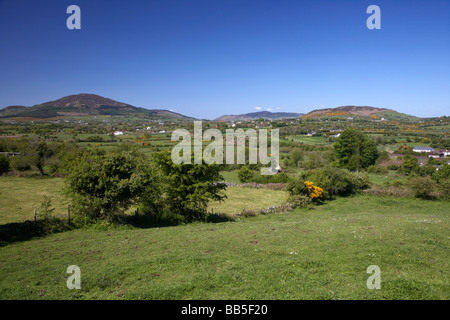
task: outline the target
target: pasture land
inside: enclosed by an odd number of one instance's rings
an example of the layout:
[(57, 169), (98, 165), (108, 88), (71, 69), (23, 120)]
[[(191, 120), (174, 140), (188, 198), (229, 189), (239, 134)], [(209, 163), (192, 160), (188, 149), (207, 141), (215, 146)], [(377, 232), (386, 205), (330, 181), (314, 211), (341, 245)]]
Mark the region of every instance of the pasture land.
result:
[(221, 202), (211, 202), (208, 208), (208, 212), (212, 210), (216, 213), (222, 213), (230, 216), (241, 213), (244, 210), (256, 210), (268, 208), (268, 207), (281, 205), (287, 201), (288, 193), (284, 190), (273, 190), (262, 188), (236, 187), (231, 187), (227, 188), (227, 199)]
[[(281, 214), (260, 215), (218, 223), (197, 223), (161, 228), (116, 227), (93, 226), (9, 244), (0, 248), (0, 299), (288, 299), (450, 299), (449, 247), (450, 233), (448, 202), (358, 195), (326, 202), (312, 210), (298, 209)], [(1, 177), (2, 194), (1, 223), (28, 218), (28, 208), (24, 211), (13, 203), (15, 198), (25, 209), (30, 198), (19, 188), (13, 190), (13, 181)], [(229, 188), (226, 208), (245, 204), (245, 194), (250, 198), (252, 192), (264, 191), (267, 198), (275, 196), (273, 190), (242, 188)], [(81, 268), (81, 290), (69, 290), (66, 285), (67, 277), (66, 268), (75, 264)], [(368, 290), (366, 283), (369, 276), (366, 272), (369, 265), (378, 265), (381, 271), (381, 290)], [(46, 183), (47, 192), (56, 192), (58, 179), (35, 179), (26, 183), (44, 190), (42, 183)], [(11, 198), (9, 205), (15, 210), (4, 210), (7, 198)]]
[(2, 176), (0, 179), (0, 225), (16, 222), (21, 222), (34, 219), (34, 209), (38, 208), (42, 202), (45, 196), (50, 197), (55, 216), (67, 216), (67, 204), (62, 194), (63, 178), (52, 178), (48, 177), (40, 178), (10, 177)]
[(329, 142), (327, 138), (323, 136), (314, 136), (300, 135), (297, 135), (293, 136), (288, 136), (285, 138), (280, 138), (280, 142), (293, 142), (306, 144), (311, 145), (315, 145), (319, 146), (326, 145), (332, 145), (332, 142)]

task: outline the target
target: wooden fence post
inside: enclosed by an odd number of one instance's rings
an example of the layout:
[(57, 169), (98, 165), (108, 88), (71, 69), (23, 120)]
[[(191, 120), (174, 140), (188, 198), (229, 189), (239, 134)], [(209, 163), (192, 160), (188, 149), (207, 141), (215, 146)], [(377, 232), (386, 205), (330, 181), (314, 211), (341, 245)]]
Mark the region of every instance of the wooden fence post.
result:
[(37, 216), (37, 212), (35, 208), (34, 210), (34, 224), (36, 224)]
[(68, 209), (67, 207), (68, 213), (68, 224), (70, 225), (71, 220), (70, 219), (70, 204), (68, 204)]

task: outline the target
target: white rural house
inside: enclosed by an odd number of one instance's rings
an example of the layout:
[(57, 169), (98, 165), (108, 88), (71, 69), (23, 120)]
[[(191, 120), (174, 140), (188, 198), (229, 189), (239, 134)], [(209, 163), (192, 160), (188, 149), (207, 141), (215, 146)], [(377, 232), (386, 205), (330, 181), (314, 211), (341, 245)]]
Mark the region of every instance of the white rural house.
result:
[(123, 131), (114, 131), (113, 134), (116, 135), (123, 135)]
[(434, 151), (435, 150), (431, 147), (414, 147), (413, 150), (413, 152), (423, 153), (421, 152), (429, 153)]
[(331, 136), (334, 138), (336, 138), (340, 136), (340, 133), (338, 133)]

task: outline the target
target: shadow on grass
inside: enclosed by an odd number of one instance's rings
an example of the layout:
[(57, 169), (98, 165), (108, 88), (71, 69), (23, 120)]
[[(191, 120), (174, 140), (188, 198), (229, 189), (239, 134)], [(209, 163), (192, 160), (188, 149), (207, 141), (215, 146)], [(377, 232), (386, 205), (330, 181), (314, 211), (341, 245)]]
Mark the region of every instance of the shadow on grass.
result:
[(71, 230), (76, 228), (74, 225), (70, 224), (65, 220), (54, 218), (50, 219), (52, 220), (38, 220), (35, 222), (27, 220), (23, 222), (7, 223), (9, 224), (0, 225), (0, 247), (13, 243), (17, 242), (26, 241), (36, 238), (42, 237), (51, 234)]
[(87, 223), (70, 223), (64, 219), (55, 218), (32, 221), (28, 220), (23, 222), (8, 223), (0, 226), (0, 247), (17, 242), (27, 241), (32, 239), (44, 237), (48, 235), (87, 227), (97, 227), (101, 229), (113, 228), (116, 226), (130, 226), (134, 228), (155, 228), (175, 226), (193, 222), (217, 223), (234, 221), (234, 219), (224, 214), (208, 214), (200, 219), (195, 219), (191, 221), (187, 221), (180, 216), (176, 216), (164, 217), (157, 220), (148, 215), (129, 215), (118, 217), (113, 222), (109, 222), (105, 227), (104, 220), (92, 220)]
[(139, 214), (126, 216), (121, 222), (136, 228), (155, 228), (176, 226), (195, 222), (216, 223), (235, 221), (235, 219), (225, 214), (215, 213), (209, 213), (205, 216), (201, 216), (194, 219), (185, 220), (187, 219), (180, 215), (173, 215), (156, 218), (150, 215), (141, 215)]

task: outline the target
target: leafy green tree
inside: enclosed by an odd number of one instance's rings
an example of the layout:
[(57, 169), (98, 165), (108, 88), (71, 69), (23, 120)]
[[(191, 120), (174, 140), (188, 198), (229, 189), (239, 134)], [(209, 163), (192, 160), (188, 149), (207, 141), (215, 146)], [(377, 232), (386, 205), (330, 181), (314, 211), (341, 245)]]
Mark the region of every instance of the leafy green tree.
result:
[(290, 166), (297, 167), (301, 166), (300, 165), (300, 163), (303, 159), (303, 152), (298, 148), (293, 148), (289, 155), (289, 162)]
[(409, 181), (409, 187), (413, 192), (414, 196), (420, 198), (427, 199), (431, 198), (432, 193), (436, 189), (436, 185), (434, 181), (428, 176), (426, 177), (418, 177), (414, 178)]
[(241, 183), (245, 183), (253, 181), (255, 174), (256, 173), (247, 166), (242, 166), (240, 170), (239, 170), (237, 174), (239, 179)]
[(432, 176), (436, 171), (436, 170), (433, 164), (429, 163), (427, 165), (420, 167), (419, 167), (417, 171), (420, 176)]
[(341, 167), (346, 168), (352, 171), (359, 171), (371, 165), (375, 164), (379, 154), (377, 148), (376, 143), (361, 132), (355, 129), (346, 129), (339, 137), (334, 145), (334, 151), (338, 166)]
[(442, 183), (440, 182), (446, 180), (450, 179), (450, 165), (449, 165), (446, 163), (445, 162), (439, 170), (435, 170), (433, 174), (432, 179), (438, 183)]
[(36, 144), (34, 151), (35, 151), (34, 164), (35, 164), (39, 171), (41, 176), (45, 175), (43, 168), (46, 158), (48, 158), (50, 154), (49, 153), (49, 149), (47, 144), (45, 141), (41, 141)]
[(139, 199), (144, 191), (156, 183), (152, 174), (152, 170), (143, 158), (137, 156), (131, 152), (106, 154), (103, 152), (98, 151), (96, 152), (87, 152), (77, 157), (67, 166), (65, 178), (66, 186), (66, 193), (71, 200), (75, 211), (79, 214), (88, 216), (94, 219), (104, 219), (113, 221), (127, 210), (135, 201)]
[(419, 168), (419, 165), (416, 157), (410, 155), (406, 155), (404, 156), (402, 164), (399, 169), (398, 172), (403, 174), (410, 175), (418, 172)]
[[(221, 192), (226, 189), (225, 183), (220, 183), (223, 179), (219, 172), (219, 166), (215, 165), (199, 164), (174, 164), (171, 158), (170, 152), (165, 152), (154, 154), (154, 162), (161, 172), (161, 181), (158, 187), (158, 192), (147, 198), (143, 210), (151, 214), (158, 215), (167, 213), (182, 216), (188, 221), (202, 219), (206, 214), (207, 210), (207, 206), (210, 200), (221, 201), (227, 197)], [(159, 206), (154, 204), (156, 203), (148, 200), (148, 198), (156, 200)], [(150, 212), (153, 208), (157, 212)]]

